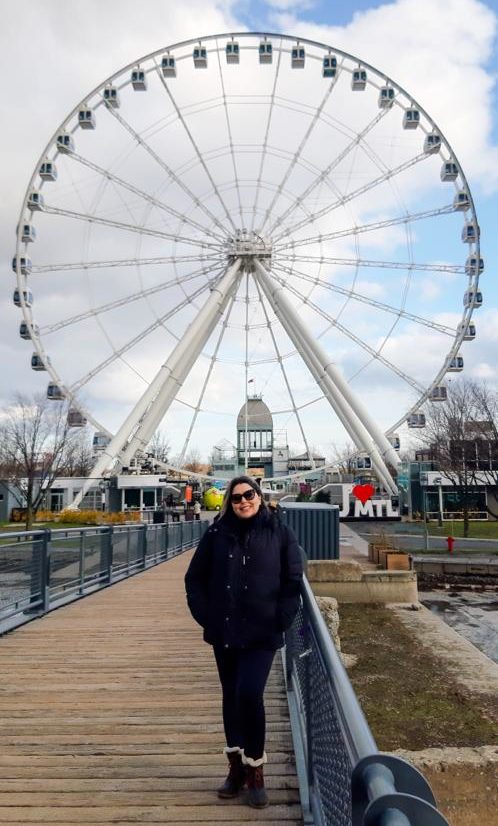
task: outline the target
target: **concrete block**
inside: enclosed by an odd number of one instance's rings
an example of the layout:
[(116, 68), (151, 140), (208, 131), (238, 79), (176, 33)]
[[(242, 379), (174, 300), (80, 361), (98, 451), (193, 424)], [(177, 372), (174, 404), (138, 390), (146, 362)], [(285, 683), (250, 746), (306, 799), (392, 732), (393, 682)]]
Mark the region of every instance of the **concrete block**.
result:
[(361, 581), (362, 573), (362, 567), (357, 561), (333, 560), (324, 560), (314, 561), (310, 560), (308, 563), (308, 578), (311, 583), (316, 582), (329, 582), (327, 581), (342, 582)]

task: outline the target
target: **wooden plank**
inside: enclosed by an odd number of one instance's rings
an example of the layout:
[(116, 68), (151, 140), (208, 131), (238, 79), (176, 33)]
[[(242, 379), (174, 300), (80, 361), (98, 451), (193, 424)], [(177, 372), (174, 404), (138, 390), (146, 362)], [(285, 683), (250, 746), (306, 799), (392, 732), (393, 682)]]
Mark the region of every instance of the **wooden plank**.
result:
[(244, 804), (244, 795), (233, 801), (220, 801), (214, 792), (226, 773), (221, 716), (221, 694), (211, 648), (202, 642), (201, 632), (187, 612), (182, 579), (191, 554), (186, 554), (52, 613), (0, 639), (0, 823), (108, 826), (127, 823), (202, 824), (302, 824), (302, 818), (280, 657), (276, 657), (266, 692), (268, 764), (265, 768), (271, 807), (256, 812)]

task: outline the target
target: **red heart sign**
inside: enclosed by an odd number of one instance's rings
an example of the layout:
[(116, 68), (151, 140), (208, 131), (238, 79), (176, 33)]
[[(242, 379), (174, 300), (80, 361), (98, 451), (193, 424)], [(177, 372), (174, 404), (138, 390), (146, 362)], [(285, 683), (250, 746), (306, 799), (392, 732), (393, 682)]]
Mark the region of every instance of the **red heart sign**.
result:
[(365, 484), (361, 485), (355, 485), (352, 490), (353, 495), (360, 500), (363, 505), (372, 497), (375, 492), (375, 488), (370, 484)]

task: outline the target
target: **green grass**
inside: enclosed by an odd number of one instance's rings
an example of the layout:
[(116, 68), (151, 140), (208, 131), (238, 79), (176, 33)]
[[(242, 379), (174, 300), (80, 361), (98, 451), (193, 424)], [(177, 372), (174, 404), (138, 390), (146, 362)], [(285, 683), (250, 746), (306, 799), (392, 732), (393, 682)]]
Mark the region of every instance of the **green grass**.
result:
[[(469, 521), (469, 538), (498, 539), (498, 520), (496, 521)], [(427, 525), (429, 535), (438, 536), (446, 536), (451, 535), (455, 537), (463, 537), (463, 521), (445, 521), (441, 528), (436, 521), (430, 521)], [(424, 523), (421, 521), (411, 522), (407, 521), (405, 522), (390, 523), (384, 530), (385, 533), (397, 533), (424, 534)], [(383, 529), (379, 526), (377, 533), (382, 533)]]
[[(494, 522), (486, 522), (474, 521), (469, 523), (469, 538), (498, 539), (498, 521)], [(463, 537), (463, 522), (453, 522), (444, 522), (442, 527), (439, 527), (437, 523), (433, 522), (428, 523), (428, 530), (430, 535), (439, 536), (446, 536), (450, 535), (456, 537)]]
[[(55, 530), (71, 528), (98, 527), (93, 524), (50, 522), (33, 523), (32, 529), (33, 531), (38, 530), (51, 529)], [(8, 522), (10, 523), (0, 523), (0, 532), (5, 533), (13, 533), (25, 531), (25, 522), (14, 523)]]

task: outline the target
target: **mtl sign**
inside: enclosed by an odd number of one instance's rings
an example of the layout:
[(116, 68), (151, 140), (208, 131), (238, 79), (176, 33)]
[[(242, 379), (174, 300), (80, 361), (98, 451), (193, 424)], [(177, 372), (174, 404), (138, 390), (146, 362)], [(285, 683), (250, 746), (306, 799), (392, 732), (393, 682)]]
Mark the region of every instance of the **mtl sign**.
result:
[[(374, 486), (367, 484), (359, 485), (347, 484), (342, 484), (342, 502), (339, 513), (341, 519), (399, 519), (399, 507), (394, 507), (390, 498), (380, 499), (372, 499), (375, 492)], [(354, 497), (351, 501), (351, 495)]]

